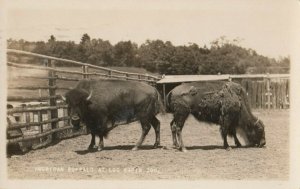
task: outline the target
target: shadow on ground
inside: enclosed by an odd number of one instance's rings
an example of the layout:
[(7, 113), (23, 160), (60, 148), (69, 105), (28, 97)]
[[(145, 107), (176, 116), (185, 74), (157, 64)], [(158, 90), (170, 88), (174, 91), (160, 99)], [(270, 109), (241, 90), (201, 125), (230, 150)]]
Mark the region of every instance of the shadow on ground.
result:
[[(205, 146), (194, 146), (186, 147), (188, 151), (189, 150), (211, 150), (222, 149), (226, 150), (225, 149), (224, 147), (219, 145), (220, 146), (214, 145), (207, 145)], [(232, 149), (239, 149), (250, 148), (254, 148), (256, 147), (250, 146), (240, 146), (242, 147), (231, 146)]]
[[(104, 147), (103, 151), (116, 150), (125, 150), (123, 151), (133, 150), (131, 149), (135, 146), (133, 145), (118, 145), (116, 146), (110, 146)], [(89, 150), (88, 149), (82, 150), (76, 150), (75, 152), (80, 155), (85, 155), (85, 154), (98, 152), (98, 149), (96, 148)], [(154, 150), (153, 146), (151, 145), (144, 145), (140, 147), (139, 146), (139, 150)], [(162, 148), (160, 145), (158, 148)]]

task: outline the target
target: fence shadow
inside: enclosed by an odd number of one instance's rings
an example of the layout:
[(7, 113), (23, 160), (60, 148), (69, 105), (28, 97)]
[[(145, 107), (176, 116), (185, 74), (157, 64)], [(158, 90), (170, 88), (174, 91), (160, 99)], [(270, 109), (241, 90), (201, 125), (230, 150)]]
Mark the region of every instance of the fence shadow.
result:
[[(225, 148), (221, 145), (207, 145), (205, 146), (194, 146), (186, 147), (188, 151), (189, 150), (212, 150), (223, 149)], [(241, 148), (239, 149), (250, 148), (254, 148), (251, 146), (240, 146), (242, 147), (231, 146), (232, 149), (237, 149)]]

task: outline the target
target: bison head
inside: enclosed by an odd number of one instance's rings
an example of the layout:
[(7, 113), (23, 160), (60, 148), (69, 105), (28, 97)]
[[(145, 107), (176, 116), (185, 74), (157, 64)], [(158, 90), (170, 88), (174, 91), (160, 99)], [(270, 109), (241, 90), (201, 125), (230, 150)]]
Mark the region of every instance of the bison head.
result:
[(264, 125), (262, 121), (258, 119), (248, 127), (248, 132), (247, 132), (249, 143), (250, 141), (250, 145), (259, 147), (263, 147), (266, 143), (265, 136)]
[(87, 91), (80, 89), (72, 89), (66, 93), (65, 97), (62, 96), (62, 99), (67, 103), (68, 107), (68, 114), (69, 114), (72, 126), (77, 130), (81, 129), (80, 128), (80, 122), (84, 120), (86, 116), (88, 111), (88, 107), (91, 102), (90, 100), (92, 96), (92, 90), (89, 94)]

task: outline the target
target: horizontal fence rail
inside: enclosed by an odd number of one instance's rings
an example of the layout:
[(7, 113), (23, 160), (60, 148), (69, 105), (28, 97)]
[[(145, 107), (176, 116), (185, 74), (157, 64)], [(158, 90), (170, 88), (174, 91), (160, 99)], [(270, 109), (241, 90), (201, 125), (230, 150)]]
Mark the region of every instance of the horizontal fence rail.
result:
[(52, 106), (40, 107), (34, 107), (24, 108), (20, 108), (18, 107), (13, 109), (7, 110), (7, 114), (19, 113), (24, 112), (35, 112), (42, 111), (51, 110), (55, 110), (65, 108), (67, 108), (67, 105), (56, 105), (58, 106), (54, 106), (50, 107)]
[[(89, 68), (93, 68), (99, 70), (105, 71), (109, 73), (108, 75), (111, 75), (115, 73), (118, 74), (122, 74), (129, 77), (130, 76), (136, 76), (147, 77), (150, 83), (152, 81), (157, 82), (160, 78), (155, 76), (144, 74), (133, 73), (120, 71), (107, 68), (93, 65), (76, 61), (60, 58), (53, 57), (34, 53), (17, 50), (11, 49), (7, 49), (7, 53), (10, 54), (10, 53), (14, 54), (32, 56), (48, 60), (55, 60), (51, 63), (55, 64), (59, 64), (59, 62), (63, 62), (72, 64), (73, 65), (81, 66)], [(19, 64), (16, 65), (16, 63), (9, 62), (8, 65), (10, 64), (12, 65), (20, 67), (24, 66), (24, 68), (40, 69), (51, 70), (59, 72), (65, 72), (63, 71), (58, 69), (48, 68), (42, 68), (34, 66), (19, 65)], [(89, 73), (75, 72), (74, 73), (75, 74), (87, 74)], [(68, 71), (65, 73), (73, 73), (73, 72)]]
[(24, 136), (18, 138), (10, 139), (8, 141), (9, 144), (15, 143), (22, 142), (34, 139), (38, 139), (42, 137), (50, 135), (54, 133), (60, 132), (65, 130), (70, 129), (73, 127), (71, 126), (66, 126), (62, 128), (59, 128), (53, 129), (49, 131), (45, 131), (45, 132), (34, 135)]

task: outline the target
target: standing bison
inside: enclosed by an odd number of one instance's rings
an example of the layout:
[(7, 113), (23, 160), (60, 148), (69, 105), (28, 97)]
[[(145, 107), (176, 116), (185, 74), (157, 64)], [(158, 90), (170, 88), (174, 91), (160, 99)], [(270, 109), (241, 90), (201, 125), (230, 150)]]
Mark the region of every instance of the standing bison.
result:
[(72, 124), (75, 129), (80, 129), (80, 122), (84, 122), (89, 130), (90, 128), (92, 138), (88, 150), (93, 149), (95, 144), (95, 135), (98, 135), (100, 139), (98, 149), (99, 151), (103, 149), (104, 145), (103, 138), (117, 125), (123, 123), (128, 123), (134, 120), (139, 120), (142, 127), (142, 133), (140, 139), (132, 150), (137, 150), (143, 142), (152, 125), (155, 131), (156, 139), (153, 147), (156, 148), (160, 145), (160, 121), (155, 117), (163, 107), (161, 101), (160, 96), (156, 89), (144, 83), (132, 81), (128, 81), (109, 79), (104, 79), (102, 80), (83, 80), (79, 82), (75, 88), (67, 92), (63, 100), (65, 100), (68, 105), (68, 110)]
[(237, 147), (242, 146), (236, 135), (237, 129), (241, 130), (246, 138), (246, 140), (250, 142), (251, 145), (262, 147), (266, 143), (265, 138), (264, 125), (261, 120), (255, 117), (251, 112), (245, 91), (244, 90), (241, 85), (233, 82), (225, 82), (215, 81), (213, 82), (195, 82), (183, 84), (176, 87), (168, 94), (167, 99), (168, 99), (167, 108), (173, 113), (174, 117), (170, 124), (172, 133), (173, 145), (183, 151), (186, 151), (182, 138), (182, 129), (189, 114), (191, 114), (198, 120), (217, 124), (221, 125), (220, 130), (224, 144), (224, 148), (228, 150), (230, 149), (227, 140), (228, 135), (233, 137)]

